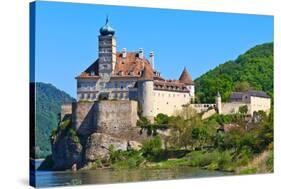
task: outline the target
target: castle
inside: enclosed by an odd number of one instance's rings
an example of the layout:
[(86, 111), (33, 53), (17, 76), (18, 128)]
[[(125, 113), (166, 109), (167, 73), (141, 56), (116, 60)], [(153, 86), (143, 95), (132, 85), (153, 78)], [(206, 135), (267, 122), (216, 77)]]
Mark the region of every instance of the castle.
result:
[(160, 72), (156, 71), (154, 67), (154, 52), (149, 52), (149, 60), (145, 56), (144, 51), (141, 47), (137, 52), (128, 52), (124, 47), (120, 53), (116, 49), (117, 43), (114, 29), (110, 27), (107, 19), (105, 25), (100, 28), (100, 34), (98, 38), (98, 59), (76, 78), (77, 82), (77, 101), (97, 101), (102, 99), (115, 100), (133, 100), (137, 101), (142, 110), (142, 116), (146, 117), (151, 120), (159, 113), (163, 113), (171, 116), (176, 110), (182, 109), (182, 105), (189, 104), (194, 97), (194, 84), (186, 68), (185, 67), (178, 80), (166, 80), (160, 76)]
[[(129, 103), (119, 103), (131, 110), (127, 114), (135, 113), (139, 108), (142, 116), (147, 118), (153, 122), (155, 116), (161, 113), (169, 115), (173, 115), (176, 111), (181, 110), (183, 106), (189, 104), (199, 113), (208, 113), (208, 117), (215, 113), (224, 115), (238, 113), (241, 106), (247, 106), (247, 114), (251, 116), (260, 110), (269, 113), (271, 106), (271, 102), (270, 98), (265, 92), (261, 91), (235, 92), (230, 97), (230, 102), (222, 102), (219, 92), (216, 97), (216, 102), (213, 104), (192, 104), (195, 94), (195, 86), (186, 68), (185, 67), (178, 80), (165, 80), (154, 67), (154, 53), (150, 51), (148, 60), (145, 56), (144, 51), (141, 47), (137, 52), (128, 52), (124, 47), (121, 52), (117, 52), (116, 47), (116, 41), (114, 28), (110, 27), (107, 19), (105, 25), (99, 29), (100, 34), (98, 38), (98, 59), (83, 72), (76, 77), (77, 83), (77, 102), (62, 105), (61, 110), (61, 115), (62, 119), (66, 115), (72, 115), (72, 121), (75, 128), (87, 133), (91, 125), (96, 125), (100, 116), (105, 114), (109, 114), (110, 110), (106, 110), (99, 104), (100, 100), (110, 100), (113, 104), (113, 100), (126, 101)], [(101, 115), (94, 116), (94, 111), (99, 111)], [(127, 121), (134, 126), (136, 121), (134, 117), (134, 121)], [(212, 110), (212, 113), (207, 111)], [(108, 109), (115, 109), (113, 107)]]
[[(70, 119), (71, 126), (79, 137), (80, 143), (75, 141), (63, 132), (57, 135), (52, 137), (52, 156), (55, 169), (67, 169), (75, 165), (82, 166), (86, 162), (90, 162), (109, 157), (112, 144), (115, 150), (139, 149), (144, 141), (154, 136), (137, 126), (137, 122), (140, 113), (152, 122), (157, 114), (162, 113), (169, 115), (173, 115), (177, 110), (181, 110), (183, 106), (188, 104), (198, 112), (202, 114), (202, 119), (207, 118), (217, 113), (222, 114), (231, 114), (240, 112), (240, 107), (247, 107), (247, 114), (253, 116), (255, 112), (262, 110), (269, 113), (271, 104), (270, 99), (263, 91), (250, 91), (242, 93), (233, 93), (230, 98), (230, 102), (222, 102), (219, 92), (216, 97), (216, 103), (212, 104), (192, 104), (195, 92), (194, 84), (186, 68), (185, 67), (178, 80), (166, 80), (162, 78), (159, 72), (154, 69), (154, 53), (150, 52), (148, 60), (145, 57), (143, 49), (140, 49), (136, 52), (127, 52), (124, 47), (121, 52), (116, 52), (116, 43), (115, 32), (109, 25), (107, 20), (105, 25), (100, 29), (98, 54), (98, 59), (83, 72), (76, 77), (77, 83), (77, 101), (70, 104), (63, 104), (61, 107), (61, 120)], [(158, 134), (164, 138), (170, 135), (169, 129), (164, 131), (158, 131)]]

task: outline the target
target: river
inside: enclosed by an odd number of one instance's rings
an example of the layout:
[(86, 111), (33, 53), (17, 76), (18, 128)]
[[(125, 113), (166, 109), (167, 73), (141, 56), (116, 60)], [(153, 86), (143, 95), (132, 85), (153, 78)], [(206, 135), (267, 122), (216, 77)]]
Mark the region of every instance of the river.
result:
[[(223, 176), (228, 175), (232, 175), (233, 173), (218, 171), (213, 171), (192, 167), (185, 166), (181, 167), (169, 169), (130, 169), (122, 170), (102, 169), (83, 171), (74, 172), (70, 171), (36, 171), (36, 186), (41, 187), (62, 186), (69, 185), (92, 184), (103, 184), (125, 182), (150, 181), (156, 180), (179, 179), (191, 178), (200, 177)], [(36, 168), (40, 165), (41, 161), (36, 161)]]

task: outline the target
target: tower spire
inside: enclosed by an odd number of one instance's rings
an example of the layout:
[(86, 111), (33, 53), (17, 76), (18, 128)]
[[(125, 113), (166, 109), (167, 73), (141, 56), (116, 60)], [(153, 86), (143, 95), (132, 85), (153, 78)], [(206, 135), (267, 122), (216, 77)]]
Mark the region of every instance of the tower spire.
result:
[(108, 24), (108, 15), (106, 15), (106, 24)]

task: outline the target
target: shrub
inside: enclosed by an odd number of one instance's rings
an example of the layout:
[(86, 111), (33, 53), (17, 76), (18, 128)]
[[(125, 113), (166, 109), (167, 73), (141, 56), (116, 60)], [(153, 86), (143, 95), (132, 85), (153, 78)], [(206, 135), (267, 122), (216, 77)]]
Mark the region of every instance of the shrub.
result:
[(215, 150), (213, 151), (194, 151), (186, 155), (186, 160), (187, 158), (188, 165), (193, 166), (205, 167), (204, 168), (215, 170), (214, 169), (226, 170), (230, 170), (233, 164), (232, 163), (232, 156), (230, 151), (221, 151)]
[(142, 155), (141, 151), (133, 150), (121, 151), (123, 150), (114, 150), (113, 144), (109, 146), (110, 156), (110, 160), (109, 160), (112, 166), (112, 168), (118, 169), (127, 168), (134, 168), (139, 166), (144, 160), (144, 159), (142, 156)]
[(218, 168), (221, 170), (230, 170), (232, 166), (232, 156), (230, 151), (224, 151), (220, 153), (218, 159)]
[(168, 124), (170, 119), (169, 120), (169, 116), (165, 114), (161, 113), (157, 115), (154, 119), (156, 124)]
[(67, 135), (76, 143), (80, 143), (80, 140), (78, 136), (76, 131), (72, 128), (69, 128), (67, 132)]
[(257, 173), (257, 168), (246, 168), (241, 170), (240, 169), (239, 174), (253, 174)]
[(144, 156), (150, 160), (155, 161), (159, 161), (161, 159), (162, 145), (162, 141), (160, 137), (158, 136), (157, 136), (152, 139), (145, 141), (142, 147), (142, 151)]
[(272, 172), (273, 172), (274, 168), (274, 155), (272, 150), (269, 151), (269, 156), (266, 162), (267, 170), (267, 171)]

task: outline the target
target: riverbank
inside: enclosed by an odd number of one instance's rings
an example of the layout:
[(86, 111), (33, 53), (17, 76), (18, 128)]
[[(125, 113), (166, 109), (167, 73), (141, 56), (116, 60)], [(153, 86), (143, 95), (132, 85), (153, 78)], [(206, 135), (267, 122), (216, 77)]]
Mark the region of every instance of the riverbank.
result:
[(186, 154), (183, 158), (178, 158), (164, 159), (160, 161), (149, 161), (146, 159), (142, 158), (142, 155), (135, 152), (135, 155), (131, 155), (126, 157), (122, 156), (123, 160), (113, 162), (104, 164), (100, 161), (90, 164), (82, 169), (83, 170), (110, 168), (114, 170), (127, 169), (133, 168), (148, 169), (169, 169), (176, 168), (184, 166), (196, 167), (202, 169), (219, 171), (230, 172), (234, 174), (243, 174), (266, 173), (273, 173), (273, 150), (267, 150), (259, 154), (252, 154), (245, 151), (237, 152), (233, 150), (229, 150), (221, 151), (213, 149), (215, 150), (209, 150), (193, 151)]

